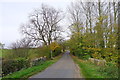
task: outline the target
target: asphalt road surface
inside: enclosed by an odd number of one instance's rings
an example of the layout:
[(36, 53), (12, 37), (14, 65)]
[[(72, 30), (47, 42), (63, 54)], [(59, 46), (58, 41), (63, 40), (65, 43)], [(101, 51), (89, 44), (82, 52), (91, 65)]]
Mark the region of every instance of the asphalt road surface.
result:
[(82, 78), (80, 75), (79, 66), (78, 68), (77, 64), (74, 63), (73, 60), (69, 54), (71, 52), (68, 51), (64, 53), (62, 57), (63, 58), (59, 58), (61, 59), (59, 60), (55, 63), (46, 69), (44, 71), (34, 75), (29, 78)]

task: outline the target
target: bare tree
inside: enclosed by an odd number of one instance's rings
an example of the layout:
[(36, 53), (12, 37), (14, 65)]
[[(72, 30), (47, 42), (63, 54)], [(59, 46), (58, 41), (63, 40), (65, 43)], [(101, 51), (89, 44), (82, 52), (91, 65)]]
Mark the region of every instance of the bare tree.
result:
[(94, 11), (93, 7), (94, 9), (94, 2), (80, 2), (81, 6), (83, 11), (81, 12), (85, 15), (86, 19), (85, 18), (86, 22), (86, 30), (88, 30), (88, 25), (89, 27), (89, 32), (92, 33), (93, 33), (92, 28), (93, 28), (92, 25), (93, 27), (92, 22), (93, 22), (92, 18), (94, 18), (93, 15)]
[(34, 11), (35, 12), (31, 15), (30, 16), (30, 20), (29, 20), (30, 22), (26, 25), (22, 25), (22, 29), (21, 27), (22, 30), (21, 30), (23, 34), (24, 34), (31, 39), (36, 42), (43, 42), (45, 46), (46, 45), (49, 45), (52, 41), (56, 40), (60, 37), (61, 31), (59, 24), (59, 23), (62, 19), (64, 17), (61, 17), (61, 13), (62, 11), (54, 9), (55, 8), (42, 4), (41, 8)]
[(11, 48), (14, 49), (16, 49), (25, 48), (23, 49), (28, 48), (32, 48), (34, 43), (33, 43), (31, 39), (26, 38), (22, 38), (24, 39), (18, 40), (15, 42), (11, 44)]
[(20, 45), (18, 41), (14, 42), (13, 42), (10, 47), (10, 48), (15, 49), (20, 48)]

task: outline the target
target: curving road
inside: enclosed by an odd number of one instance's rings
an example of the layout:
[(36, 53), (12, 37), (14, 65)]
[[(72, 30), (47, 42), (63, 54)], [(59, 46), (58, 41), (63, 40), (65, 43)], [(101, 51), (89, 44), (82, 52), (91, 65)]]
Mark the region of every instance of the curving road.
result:
[(44, 71), (30, 77), (31, 78), (81, 78), (79, 68), (73, 61), (69, 54), (71, 52), (68, 51), (64, 53), (61, 59), (54, 64), (49, 67), (45, 70)]

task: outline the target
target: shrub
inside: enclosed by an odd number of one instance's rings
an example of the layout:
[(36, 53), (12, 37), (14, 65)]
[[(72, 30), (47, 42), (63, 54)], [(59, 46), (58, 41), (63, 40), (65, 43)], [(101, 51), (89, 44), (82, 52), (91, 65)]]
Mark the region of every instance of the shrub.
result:
[(110, 76), (112, 78), (118, 78), (118, 67), (112, 63), (110, 62), (108, 63), (107, 64), (107, 65), (99, 68), (98, 71), (102, 73), (102, 75)]
[(87, 55), (87, 54), (83, 56), (83, 59), (87, 59), (87, 61), (90, 57), (90, 55)]
[(10, 60), (6, 61), (2, 61), (2, 74), (3, 76), (8, 74), (14, 72), (15, 69), (13, 69), (13, 65), (11, 65), (15, 62), (13, 60)]
[(23, 68), (28, 68), (30, 65), (30, 61), (27, 59), (23, 58), (19, 58), (15, 60), (16, 62), (15, 67), (16, 65), (17, 71)]
[(43, 64), (46, 60), (46, 56), (38, 58), (37, 58), (31, 61), (31, 65), (32, 64), (31, 66), (37, 66), (35, 65)]
[(104, 59), (108, 62), (113, 62), (117, 64), (118, 60), (118, 53), (116, 49), (112, 48), (90, 48), (84, 47), (81, 49), (83, 49), (85, 53), (90, 53), (87, 55), (89, 55), (93, 58), (100, 59)]
[(23, 68), (26, 68), (30, 66), (30, 64), (29, 60), (28, 60), (24, 58), (17, 58), (19, 59), (11, 60), (3, 60), (2, 63), (2, 74), (3, 76), (20, 70)]
[(62, 48), (58, 47), (53, 51), (53, 57), (59, 55), (61, 53), (61, 49)]

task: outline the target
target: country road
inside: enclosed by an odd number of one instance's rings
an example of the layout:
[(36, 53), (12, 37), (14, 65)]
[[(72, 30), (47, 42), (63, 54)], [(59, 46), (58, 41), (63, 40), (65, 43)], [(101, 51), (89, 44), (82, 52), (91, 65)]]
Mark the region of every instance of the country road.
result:
[(31, 78), (82, 78), (82, 76), (80, 76), (80, 74), (79, 67), (75, 64), (73, 60), (69, 54), (71, 52), (68, 51), (64, 53), (60, 60), (59, 60), (54, 64), (52, 65), (42, 72), (41, 72), (30, 77)]

